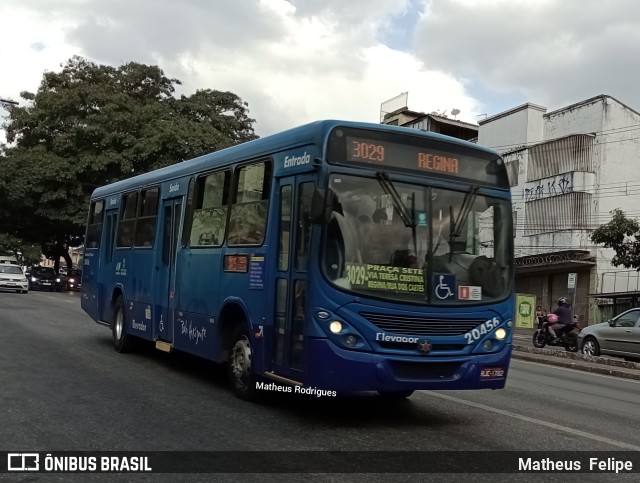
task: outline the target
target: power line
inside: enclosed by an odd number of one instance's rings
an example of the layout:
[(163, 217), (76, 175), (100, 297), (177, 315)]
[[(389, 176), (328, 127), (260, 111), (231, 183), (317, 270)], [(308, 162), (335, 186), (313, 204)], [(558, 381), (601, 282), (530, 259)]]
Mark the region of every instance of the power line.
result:
[(19, 103), (15, 101), (10, 100), (2, 98), (0, 98), (0, 104), (4, 104), (19, 105)]

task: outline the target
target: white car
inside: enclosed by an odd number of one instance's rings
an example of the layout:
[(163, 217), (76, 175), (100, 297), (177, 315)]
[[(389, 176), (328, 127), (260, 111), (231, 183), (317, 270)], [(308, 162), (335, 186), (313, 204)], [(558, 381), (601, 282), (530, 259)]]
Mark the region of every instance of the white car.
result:
[(17, 292), (28, 293), (29, 283), (21, 267), (17, 265), (7, 264), (0, 264), (0, 289), (16, 290)]

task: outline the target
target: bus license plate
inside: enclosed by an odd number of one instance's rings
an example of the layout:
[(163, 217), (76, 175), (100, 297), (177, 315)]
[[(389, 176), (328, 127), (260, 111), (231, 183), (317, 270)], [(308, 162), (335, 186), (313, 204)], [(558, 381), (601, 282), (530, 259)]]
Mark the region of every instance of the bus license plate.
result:
[(481, 369), (481, 372), (480, 377), (483, 379), (488, 379), (503, 378), (505, 373), (504, 369), (500, 367), (494, 367), (492, 368), (485, 368)]

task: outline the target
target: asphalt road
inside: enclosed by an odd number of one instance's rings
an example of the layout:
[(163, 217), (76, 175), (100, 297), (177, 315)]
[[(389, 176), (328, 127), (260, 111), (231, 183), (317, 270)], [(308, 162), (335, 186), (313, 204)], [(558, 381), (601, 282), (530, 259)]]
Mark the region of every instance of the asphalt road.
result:
[[(150, 348), (126, 356), (113, 351), (109, 330), (92, 322), (79, 307), (79, 293), (31, 292), (25, 295), (0, 292), (0, 404), (2, 420), (0, 427), (0, 451), (202, 451), (207, 450), (270, 451), (374, 451), (393, 450), (416, 451), (543, 451), (552, 456), (555, 451), (640, 451), (640, 383), (513, 359), (505, 391), (416, 392), (408, 401), (385, 402), (372, 395), (344, 398), (320, 398), (275, 394), (261, 404), (244, 403), (232, 396), (218, 367), (185, 355), (163, 353)], [(637, 475), (545, 474), (466, 475), (463, 481), (636, 481)], [(415, 481), (416, 475), (337, 475), (309, 475), (304, 478), (331, 481)], [(222, 481), (222, 475), (144, 475), (146, 481)], [(139, 481), (130, 475), (91, 475), (93, 479)], [(256, 481), (282, 481), (283, 476), (269, 475), (255, 476)], [(247, 481), (249, 475), (226, 475), (224, 481)], [(440, 476), (439, 481), (460, 481), (461, 475), (452, 474)], [(60, 479), (87, 480), (86, 475), (71, 475)], [(297, 481), (300, 476), (286, 475), (289, 481)]]

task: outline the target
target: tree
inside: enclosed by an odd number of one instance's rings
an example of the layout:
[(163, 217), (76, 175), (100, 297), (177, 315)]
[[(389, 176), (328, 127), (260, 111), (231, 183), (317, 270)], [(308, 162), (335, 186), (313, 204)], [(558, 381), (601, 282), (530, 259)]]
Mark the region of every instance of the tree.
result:
[(627, 218), (622, 210), (616, 209), (611, 212), (612, 218), (608, 223), (601, 226), (595, 230), (591, 235), (591, 239), (594, 243), (603, 245), (607, 248), (612, 248), (616, 253), (610, 262), (615, 266), (622, 266), (626, 268), (634, 268), (640, 272), (640, 224), (635, 220)]
[(20, 265), (28, 266), (39, 263), (41, 258), (41, 247), (33, 245), (15, 237), (0, 233), (0, 254), (5, 255), (12, 255), (16, 257)]
[(180, 80), (167, 78), (159, 67), (132, 62), (118, 67), (99, 65), (75, 55), (62, 68), (62, 72), (45, 72), (37, 93), (22, 92), (21, 97), (29, 102), (23, 107), (10, 106), (5, 127), (9, 144), (0, 154), (0, 231), (40, 245), (44, 254), (56, 259), (56, 268), (61, 255), (71, 264), (67, 249), (82, 243), (90, 194), (96, 187), (257, 138), (252, 127), (255, 120), (248, 117), (248, 105), (233, 93), (205, 89), (188, 96), (174, 97), (175, 86), (181, 84)]

